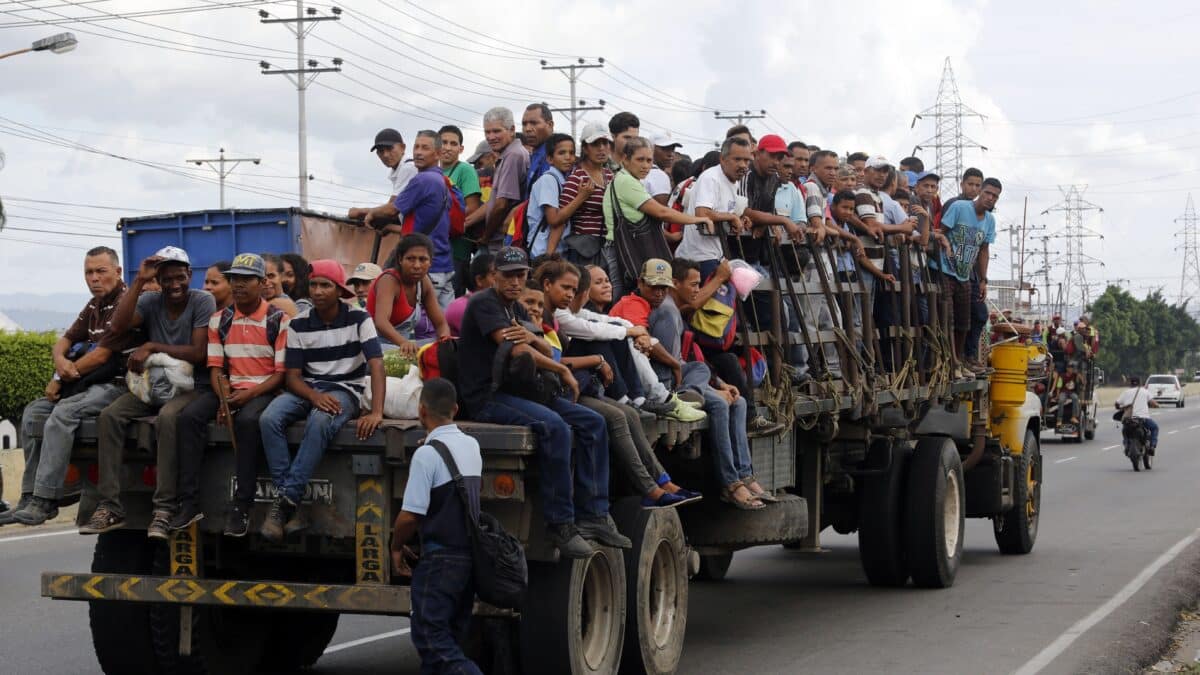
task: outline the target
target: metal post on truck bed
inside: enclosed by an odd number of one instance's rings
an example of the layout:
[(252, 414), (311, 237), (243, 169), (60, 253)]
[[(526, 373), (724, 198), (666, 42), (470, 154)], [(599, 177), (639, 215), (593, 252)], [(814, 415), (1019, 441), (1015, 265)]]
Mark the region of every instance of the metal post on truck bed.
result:
[[(199, 576), (201, 561), (198, 523), (194, 522), (184, 529), (172, 531), (169, 538), (170, 571), (171, 577), (195, 578)], [(179, 654), (183, 656), (191, 655), (192, 646), (193, 606), (185, 604), (180, 606), (179, 621)]]
[(375, 455), (356, 455), (353, 460), (357, 484), (355, 531), (355, 579), (358, 584), (386, 585), (390, 583), (390, 556), (387, 541), (390, 490), (382, 468), (382, 458)]

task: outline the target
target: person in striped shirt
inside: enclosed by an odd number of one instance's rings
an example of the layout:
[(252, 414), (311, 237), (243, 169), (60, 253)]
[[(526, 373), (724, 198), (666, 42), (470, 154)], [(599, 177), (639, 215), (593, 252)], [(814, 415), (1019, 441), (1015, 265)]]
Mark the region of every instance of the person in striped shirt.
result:
[[(354, 292), (346, 286), (344, 270), (338, 262), (326, 259), (310, 262), (309, 291), (314, 307), (295, 316), (289, 324), (285, 359), (287, 391), (275, 399), (261, 416), (260, 425), (265, 453), (278, 496), (270, 508), (260, 534), (269, 541), (277, 542), (308, 527), (307, 515), (300, 505), (310, 478), (332, 440), (344, 425), (363, 408), (366, 377), (370, 371), (372, 392), (370, 411), (358, 418), (357, 437), (364, 440), (372, 435), (381, 423), (386, 388), (381, 348), (371, 314), (340, 300), (356, 298)], [(304, 435), (294, 459), (290, 456), (286, 434), (288, 426), (302, 419), (306, 420)]]
[(219, 424), (230, 424), (223, 416), (218, 397), (226, 388), (232, 393), (226, 400), (233, 417), (232, 424), (236, 446), (236, 488), (232, 505), (226, 516), (224, 536), (241, 537), (248, 533), (250, 511), (256, 492), (258, 459), (263, 449), (258, 420), (283, 385), (288, 316), (281, 309), (261, 298), (266, 275), (266, 263), (262, 257), (248, 252), (237, 256), (223, 273), (230, 285), (232, 304), (212, 315), (208, 327), (207, 363), (213, 388), (201, 394), (182, 411), (179, 420), (179, 484), (180, 506), (170, 524), (170, 529), (182, 529), (204, 517), (199, 504), (200, 469), (207, 436), (205, 427), (215, 416)]

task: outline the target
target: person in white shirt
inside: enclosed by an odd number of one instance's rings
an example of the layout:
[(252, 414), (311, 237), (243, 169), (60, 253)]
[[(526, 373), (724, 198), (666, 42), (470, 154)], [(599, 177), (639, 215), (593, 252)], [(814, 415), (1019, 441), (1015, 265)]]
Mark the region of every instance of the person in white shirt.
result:
[[(735, 214), (739, 202), (737, 194), (738, 183), (748, 172), (753, 155), (750, 142), (738, 137), (726, 139), (722, 146), (720, 164), (704, 171), (700, 175), (691, 189), (694, 196), (687, 213), (699, 217), (706, 217), (715, 222), (728, 222), (736, 235), (749, 227), (748, 218), (745, 223), (741, 214)], [(685, 226), (681, 242), (675, 253), (675, 257), (692, 260), (701, 264), (702, 273), (711, 271), (724, 256), (720, 232), (705, 233), (695, 226)]]
[(394, 129), (387, 128), (380, 131), (376, 136), (371, 149), (379, 158), (382, 163), (390, 169), (388, 176), (391, 187), (391, 198), (384, 204), (374, 207), (356, 207), (349, 209), (348, 218), (354, 220), (363, 220), (365, 224), (379, 226), (396, 220), (398, 212), (394, 205), (396, 198), (419, 171), (413, 163), (403, 161), (406, 147), (401, 134)]
[(1154, 454), (1157, 444), (1159, 429), (1156, 421), (1151, 418), (1149, 409), (1160, 407), (1150, 396), (1149, 392), (1140, 385), (1140, 379), (1136, 377), (1130, 377), (1131, 388), (1122, 393), (1118, 398), (1114, 407), (1119, 411), (1131, 406), (1130, 414), (1132, 418), (1141, 420), (1143, 426), (1150, 431), (1150, 453)]
[(668, 133), (661, 133), (655, 135), (651, 140), (653, 147), (654, 165), (647, 176), (641, 181), (651, 197), (663, 205), (667, 204), (673, 188), (669, 173), (674, 163), (676, 149), (682, 145), (674, 141)]

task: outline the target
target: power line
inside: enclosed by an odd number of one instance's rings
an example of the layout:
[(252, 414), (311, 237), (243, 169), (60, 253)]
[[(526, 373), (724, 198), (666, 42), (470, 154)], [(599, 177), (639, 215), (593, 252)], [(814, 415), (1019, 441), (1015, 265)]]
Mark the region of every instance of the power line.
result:
[(5, 196), (6, 201), (19, 202), (94, 209), (101, 210), (108, 210), (126, 212), (137, 211), (150, 214), (161, 213), (166, 213), (168, 210), (152, 209), (148, 209), (120, 206), (102, 205), (78, 203), (20, 197)]
[[(914, 116), (912, 127), (918, 120), (928, 117), (935, 121), (935, 135), (913, 148), (914, 155), (925, 146), (931, 146), (936, 158), (935, 170), (940, 176), (958, 177), (962, 174), (964, 148), (979, 148), (986, 151), (985, 147), (965, 136), (962, 127), (964, 118), (976, 117), (982, 120), (984, 116), (965, 105), (961, 100), (949, 58), (947, 56), (939, 83), (937, 99), (933, 106)], [(942, 181), (941, 190), (943, 198), (952, 197), (958, 189), (954, 180)]]
[[(28, 27), (36, 25), (52, 25), (79, 22), (93, 23), (124, 18), (161, 16), (246, 7), (263, 4), (265, 0), (246, 0), (241, 2), (225, 3), (211, 3), (206, 5), (123, 13), (118, 15), (78, 18), (65, 16), (57, 20), (45, 21), (35, 20), (17, 16), (23, 21), (0, 23), (0, 28), (11, 28)], [(46, 10), (70, 6), (97, 4), (99, 2), (64, 2), (58, 5), (50, 5), (32, 8)], [(0, 13), (10, 14), (27, 10), (0, 10)], [(25, 4), (18, 1), (16, 4)]]
[(574, 63), (563, 65), (551, 65), (545, 60), (540, 60), (541, 70), (546, 71), (558, 71), (567, 78), (569, 85), (569, 106), (565, 107), (553, 108), (551, 112), (561, 112), (566, 113), (571, 125), (571, 134), (572, 138), (576, 137), (578, 116), (579, 112), (594, 111), (603, 111), (605, 101), (600, 100), (598, 105), (588, 105), (585, 101), (577, 99), (576, 88), (579, 78), (588, 70), (604, 68), (604, 59), (598, 59), (596, 63), (588, 63), (581, 57)]
[(66, 236), (112, 238), (120, 238), (120, 235), (114, 235), (95, 233), (72, 232), (66, 231), (49, 230), (38, 228), (27, 228), (6, 226), (3, 231), (17, 231), (44, 234), (62, 235)]
[(1042, 212), (1043, 215), (1059, 210), (1065, 214), (1064, 228), (1050, 237), (1064, 240), (1066, 250), (1059, 262), (1065, 269), (1062, 292), (1059, 300), (1061, 313), (1075, 307), (1084, 312), (1090, 303), (1090, 285), (1087, 280), (1086, 268), (1093, 265), (1105, 266), (1102, 261), (1083, 252), (1085, 239), (1094, 238), (1103, 239), (1103, 235), (1085, 226), (1082, 221), (1087, 211), (1103, 211), (1102, 207), (1082, 199), (1083, 192), (1087, 189), (1086, 185), (1058, 186), (1064, 198), (1062, 202)]
[(32, 240), (15, 237), (10, 237), (0, 232), (0, 241), (20, 243), (35, 245), (50, 246), (57, 248), (67, 248), (79, 250), (90, 250), (90, 248), (85, 246), (80, 246), (58, 242), (50, 242), (42, 240)]
[(226, 158), (223, 146), (219, 151), (219, 157), (210, 159), (194, 159), (186, 160), (190, 163), (198, 165), (207, 165), (219, 175), (219, 209), (225, 209), (225, 180), (236, 168), (240, 164), (244, 162), (251, 162), (256, 165), (261, 164), (261, 158)]
[[(1175, 235), (1182, 237), (1183, 241), (1175, 250), (1183, 250), (1183, 264), (1180, 282), (1180, 288), (1179, 301), (1180, 305), (1196, 299), (1200, 294), (1200, 258), (1197, 253), (1200, 248), (1200, 235), (1198, 235), (1198, 220), (1191, 195), (1189, 192), (1184, 212), (1175, 222), (1182, 224), (1183, 230)], [(1193, 307), (1190, 313), (1196, 316), (1198, 308)]]

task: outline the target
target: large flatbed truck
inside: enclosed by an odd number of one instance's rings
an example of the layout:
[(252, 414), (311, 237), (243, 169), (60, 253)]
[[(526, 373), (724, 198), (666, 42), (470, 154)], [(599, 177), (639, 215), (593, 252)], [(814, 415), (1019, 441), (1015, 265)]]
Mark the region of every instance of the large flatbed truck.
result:
[[(823, 529), (858, 533), (862, 564), (871, 585), (950, 587), (961, 563), (965, 517), (990, 518), (1002, 553), (1028, 554), (1036, 541), (1041, 489), (1040, 402), (1026, 388), (1027, 349), (997, 349), (992, 377), (955, 378), (946, 336), (948, 325), (922, 252), (901, 241), (891, 246), (901, 282), (885, 287), (900, 320), (877, 330), (868, 311), (859, 325), (851, 308), (869, 295), (862, 285), (832, 276), (834, 250), (824, 246), (786, 242), (770, 251), (770, 273), (757, 290), (780, 318), (785, 304), (802, 316), (822, 302), (834, 309), (832, 326), (788, 332), (785, 322), (744, 322), (740, 343), (763, 350), (770, 365), (765, 385), (755, 392), (756, 408), (787, 424), (780, 433), (750, 439), (757, 479), (781, 499), (754, 513), (721, 504), (703, 425), (645, 418), (644, 425), (666, 467), (683, 484), (704, 489), (705, 501), (679, 510), (643, 510), (629, 487), (613, 481), (611, 510), (620, 530), (634, 541), (630, 551), (602, 547), (587, 560), (560, 560), (543, 539), (535, 440), (529, 429), (462, 422), (484, 449), (482, 506), (524, 543), (530, 564), (529, 590), (519, 612), (477, 604), (466, 648), (488, 673), (672, 673), (678, 668), (687, 625), (689, 580), (722, 579), (736, 550), (778, 544), (818, 552)], [(423, 436), (414, 420), (389, 420), (365, 442), (343, 429), (322, 460), (304, 496), (312, 508), (312, 526), (303, 535), (273, 546), (256, 535), (274, 491), (267, 476), (259, 477), (250, 537), (222, 538), (219, 526), (233, 487), (234, 458), (225, 429), (211, 425), (203, 470), (203, 508), (210, 517), (158, 544), (145, 537), (155, 479), (152, 417), (130, 427), (121, 482), (128, 514), (126, 528), (98, 536), (90, 571), (44, 571), (40, 590), (46, 598), (86, 601), (97, 659), (104, 673), (233, 673), (306, 667), (320, 659), (342, 614), (409, 615), (410, 587), (390, 570), (388, 534), (402, 499), (411, 456)], [(95, 424), (89, 420), (79, 430), (72, 460), (84, 478), (79, 519), (85, 520), (96, 505)], [(801, 386), (789, 386), (789, 347), (802, 344), (821, 362), (820, 377)], [(876, 364), (886, 348), (900, 367), (890, 374)], [(300, 425), (289, 430), (291, 443), (299, 442)]]

